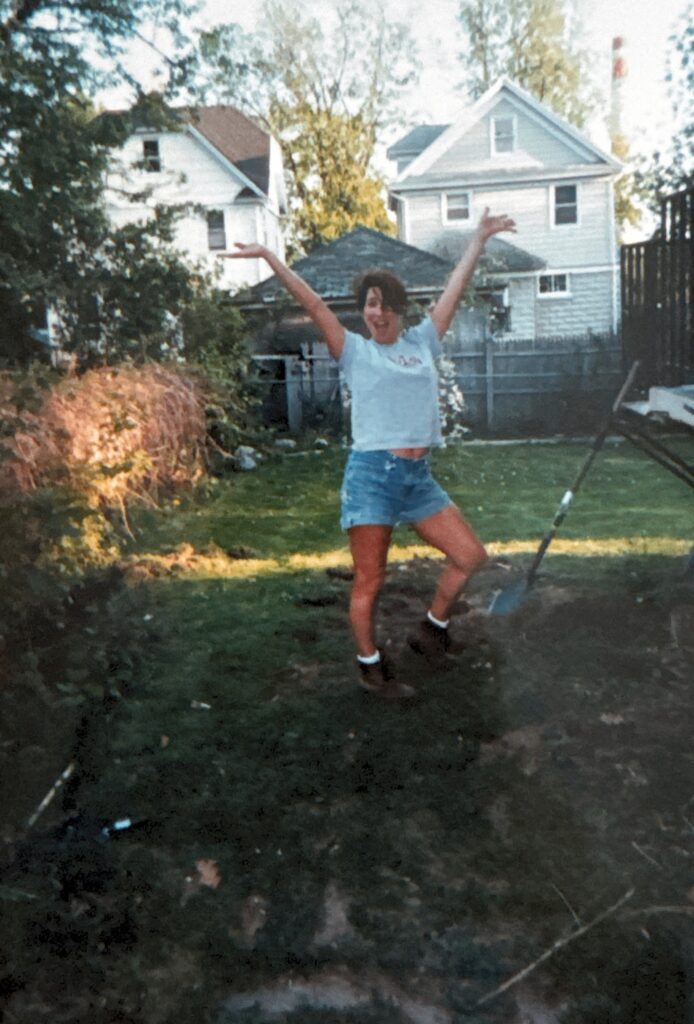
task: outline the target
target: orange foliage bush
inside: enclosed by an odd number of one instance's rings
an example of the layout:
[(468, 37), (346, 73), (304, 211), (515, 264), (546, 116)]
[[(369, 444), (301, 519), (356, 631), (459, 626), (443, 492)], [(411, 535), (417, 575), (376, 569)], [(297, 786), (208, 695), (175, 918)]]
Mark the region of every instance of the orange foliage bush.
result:
[(203, 473), (203, 453), (206, 435), (204, 390), (200, 382), (176, 367), (154, 364), (138, 367), (97, 368), (79, 377), (68, 377), (40, 394), (30, 409), (20, 407), (15, 382), (9, 375), (0, 375), (0, 418), (5, 436), (0, 439), (0, 503), (7, 504), (20, 493), (48, 486), (65, 486), (80, 492), (92, 507), (123, 507), (130, 497), (154, 500), (163, 492), (194, 483)]

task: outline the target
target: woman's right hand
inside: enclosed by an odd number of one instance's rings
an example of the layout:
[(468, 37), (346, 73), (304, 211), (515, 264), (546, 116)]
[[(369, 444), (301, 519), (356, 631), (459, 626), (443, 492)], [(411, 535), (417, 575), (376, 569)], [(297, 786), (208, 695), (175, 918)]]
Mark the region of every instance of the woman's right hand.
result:
[(216, 254), (220, 258), (265, 258), (269, 252), (266, 247), (258, 243), (247, 243), (235, 242), (235, 248), (239, 251), (233, 252), (221, 252)]

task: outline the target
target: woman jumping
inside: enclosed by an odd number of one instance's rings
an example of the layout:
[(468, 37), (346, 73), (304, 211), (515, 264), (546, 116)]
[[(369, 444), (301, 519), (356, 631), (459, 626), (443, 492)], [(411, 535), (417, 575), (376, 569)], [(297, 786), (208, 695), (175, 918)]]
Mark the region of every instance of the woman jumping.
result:
[(413, 697), (415, 689), (399, 681), (376, 643), (374, 615), (377, 598), (385, 579), (388, 548), (395, 523), (410, 523), (422, 539), (445, 554), (446, 562), (419, 634), (409, 640), (411, 647), (430, 661), (438, 661), (449, 647), (449, 611), (468, 580), (487, 560), (486, 550), (454, 503), (430, 474), (430, 448), (442, 445), (435, 360), (442, 352), (441, 340), (449, 328), (488, 239), (499, 232), (515, 231), (515, 222), (507, 216), (491, 216), (486, 209), (468, 246), (431, 311), (417, 326), (402, 330), (407, 301), (406, 289), (394, 274), (379, 269), (365, 273), (355, 284), (357, 302), (370, 338), (347, 331), (320, 296), (273, 253), (261, 245), (236, 243), (237, 252), (221, 254), (229, 258), (262, 258), (317, 327), (351, 390), (353, 445), (346, 466), (341, 494), (341, 526), (348, 532), (354, 568), (349, 614), (357, 652), (360, 686), (385, 698)]

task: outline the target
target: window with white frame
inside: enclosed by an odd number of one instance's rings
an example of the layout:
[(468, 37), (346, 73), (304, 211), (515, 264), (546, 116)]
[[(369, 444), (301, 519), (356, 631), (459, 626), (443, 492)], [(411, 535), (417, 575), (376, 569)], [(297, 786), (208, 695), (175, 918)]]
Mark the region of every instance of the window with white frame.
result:
[(512, 115), (492, 117), (491, 132), (492, 154), (499, 154), (513, 152), (516, 147), (516, 118)]
[(538, 295), (545, 298), (566, 296), (570, 294), (569, 285), (569, 276), (565, 273), (560, 273), (556, 274), (543, 274), (538, 277)]
[(578, 188), (576, 184), (565, 184), (553, 186), (553, 222), (555, 226), (574, 225), (578, 223)]
[(470, 220), (471, 216), (471, 197), (469, 191), (455, 191), (444, 192), (442, 202), (444, 223), (456, 223)]
[(207, 223), (208, 247), (211, 250), (226, 250), (226, 237), (224, 212), (220, 210), (209, 210), (206, 215)]
[(143, 142), (143, 161), (144, 167), (147, 172), (161, 172), (161, 159), (158, 139), (145, 139)]

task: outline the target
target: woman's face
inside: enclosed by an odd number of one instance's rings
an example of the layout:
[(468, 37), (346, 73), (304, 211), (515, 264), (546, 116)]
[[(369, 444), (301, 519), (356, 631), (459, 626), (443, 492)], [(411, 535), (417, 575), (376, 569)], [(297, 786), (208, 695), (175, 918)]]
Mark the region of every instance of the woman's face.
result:
[(402, 321), (401, 316), (389, 307), (384, 305), (381, 290), (377, 287), (372, 287), (368, 290), (362, 315), (366, 325), (372, 337), (378, 344), (394, 344), (402, 330)]

